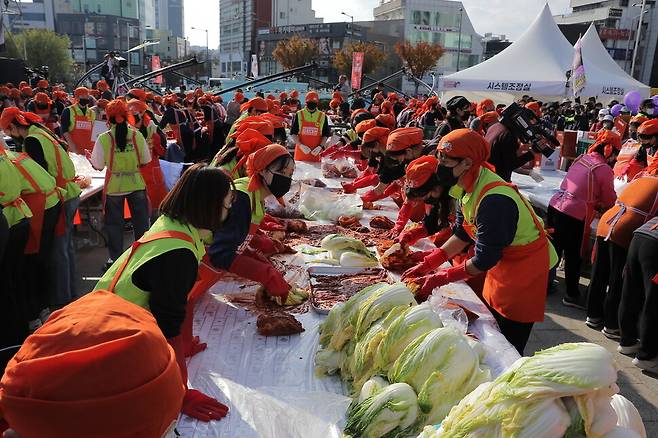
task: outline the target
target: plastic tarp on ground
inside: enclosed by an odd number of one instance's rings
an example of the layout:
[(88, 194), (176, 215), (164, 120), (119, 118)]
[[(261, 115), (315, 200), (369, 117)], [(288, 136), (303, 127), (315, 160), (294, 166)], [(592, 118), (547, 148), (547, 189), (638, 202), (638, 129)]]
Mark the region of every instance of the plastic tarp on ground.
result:
[(497, 55), (477, 65), (444, 77), (439, 85), (444, 92), (484, 92), (488, 93), (499, 92), (513, 94), (539, 96), (565, 96), (566, 72), (572, 68), (573, 48), (558, 28), (547, 4), (539, 15), (519, 39)]
[(621, 102), (626, 93), (635, 90), (640, 92), (644, 98), (648, 98), (650, 94), (650, 87), (638, 81), (626, 73), (611, 57), (601, 41), (593, 23), (581, 39), (581, 50), (585, 74), (585, 86), (580, 95), (584, 97), (595, 97), (599, 100), (610, 100), (615, 99)]

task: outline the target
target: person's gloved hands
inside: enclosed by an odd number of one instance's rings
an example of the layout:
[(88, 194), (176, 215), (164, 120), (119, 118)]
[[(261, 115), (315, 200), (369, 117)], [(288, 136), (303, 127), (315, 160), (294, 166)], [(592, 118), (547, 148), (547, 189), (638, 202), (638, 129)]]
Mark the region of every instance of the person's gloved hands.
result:
[(262, 253), (267, 256), (279, 253), (283, 246), (277, 246), (277, 242), (264, 235), (259, 234), (255, 234), (250, 241), (249, 246), (255, 250)]
[(307, 146), (303, 144), (299, 143), (301, 144), (298, 145), (300, 149), (301, 149), (303, 153), (307, 154), (307, 155), (311, 153), (311, 149)]
[(229, 408), (215, 399), (204, 394), (197, 390), (191, 389), (187, 389), (183, 400), (183, 404), (181, 410), (182, 413), (191, 417), (208, 423), (211, 420), (219, 420), (227, 415)]
[(343, 149), (339, 149), (341, 150), (336, 151), (329, 156), (330, 159), (334, 159), (335, 160), (343, 158), (352, 158), (355, 160), (360, 160), (361, 158), (361, 153), (358, 151), (352, 151)]
[(259, 230), (270, 231), (286, 231), (286, 226), (279, 223), (270, 221), (265, 218), (261, 222), (259, 226)]
[(471, 276), (466, 270), (466, 262), (461, 264), (418, 279), (417, 283), (422, 283), (421, 290), (415, 295), (420, 299), (426, 299), (432, 292), (435, 288), (443, 286), (447, 284), (452, 283), (470, 278)]
[(316, 156), (320, 156), (320, 155), (323, 150), (321, 146), (317, 146), (317, 147), (310, 151), (311, 155)]
[(275, 302), (281, 306), (293, 306), (298, 305), (302, 303), (308, 299), (308, 293), (306, 290), (298, 288), (297, 286), (292, 286), (289, 291), (286, 298), (279, 296), (273, 296), (272, 298)]
[(345, 194), (352, 194), (356, 192), (356, 189), (353, 183), (343, 182), (341, 182), (341, 185)]
[(282, 274), (268, 261), (255, 258), (245, 252), (237, 256), (228, 271), (242, 277), (259, 283), (265, 287), (268, 296), (281, 296), (285, 300), (291, 287), (285, 280)]
[(362, 196), (361, 197), (362, 201), (367, 202), (374, 202), (385, 198), (387, 197), (383, 194), (385, 193), (379, 193), (374, 189), (367, 192)]
[(404, 280), (412, 279), (422, 277), (448, 260), (448, 256), (444, 250), (440, 248), (436, 248), (430, 255), (426, 256), (421, 264), (404, 272), (401, 278)]
[(339, 149), (339, 144), (334, 144), (323, 151), (320, 155), (322, 157), (328, 156), (329, 155), (333, 153)]
[(423, 225), (417, 226), (407, 230), (403, 231), (396, 240), (404, 247), (407, 247), (415, 243), (428, 235), (427, 231)]
[(417, 263), (422, 263), (425, 257), (429, 255), (432, 251), (417, 251), (409, 254), (408, 256), (412, 262)]

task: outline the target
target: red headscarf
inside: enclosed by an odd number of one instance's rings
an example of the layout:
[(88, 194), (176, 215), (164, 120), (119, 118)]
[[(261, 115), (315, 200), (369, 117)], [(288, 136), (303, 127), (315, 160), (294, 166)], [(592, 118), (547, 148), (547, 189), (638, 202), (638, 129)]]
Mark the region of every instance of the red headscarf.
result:
[(614, 150), (620, 151), (621, 147), (621, 137), (613, 131), (609, 130), (601, 130), (598, 135), (595, 143), (588, 149), (588, 153), (594, 152), (599, 146), (603, 144), (605, 145), (603, 154), (606, 159), (612, 155)]
[(406, 172), (406, 185), (411, 188), (417, 188), (423, 186), (428, 181), (432, 174), (435, 174), (437, 170), (439, 162), (437, 158), (433, 156), (424, 156), (412, 161), (407, 167)]
[(242, 157), (240, 159), (231, 173), (236, 173), (247, 161), (250, 155), (258, 150), (263, 148), (271, 144), (271, 140), (266, 137), (258, 131), (252, 128), (248, 128), (243, 131), (240, 134), (236, 139), (236, 145), (239, 150)]

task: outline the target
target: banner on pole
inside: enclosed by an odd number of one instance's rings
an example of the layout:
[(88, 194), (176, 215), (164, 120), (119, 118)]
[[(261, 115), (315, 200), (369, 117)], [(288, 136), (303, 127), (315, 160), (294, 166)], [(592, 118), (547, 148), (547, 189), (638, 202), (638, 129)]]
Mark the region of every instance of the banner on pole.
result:
[(364, 52), (354, 52), (353, 55), (352, 71), (351, 76), (351, 88), (354, 90), (361, 88), (361, 82), (363, 69), (364, 57)]
[[(157, 55), (153, 55), (151, 58), (151, 64), (152, 72), (161, 68), (160, 57)], [(157, 75), (152, 81), (156, 84), (162, 84), (163, 82), (163, 76), (161, 75)]]
[(585, 87), (586, 83), (586, 79), (585, 70), (582, 58), (581, 45), (581, 38), (579, 38), (574, 47), (575, 48), (573, 61), (572, 66), (572, 73), (571, 77), (572, 83), (572, 87), (574, 96), (578, 96), (582, 91)]

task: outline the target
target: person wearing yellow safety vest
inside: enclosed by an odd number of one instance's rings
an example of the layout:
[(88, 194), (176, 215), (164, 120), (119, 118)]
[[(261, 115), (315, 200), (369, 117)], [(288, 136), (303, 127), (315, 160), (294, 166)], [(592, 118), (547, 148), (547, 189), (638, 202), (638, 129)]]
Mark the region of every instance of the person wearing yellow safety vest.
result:
[(63, 110), (60, 122), (62, 134), (68, 144), (71, 151), (79, 154), (83, 154), (85, 150), (91, 150), (93, 145), (92, 139), (93, 125), (96, 118), (94, 111), (89, 108), (90, 102), (89, 90), (84, 87), (80, 87), (74, 90), (74, 96), (77, 102)]
[(266, 257), (279, 252), (283, 249), (281, 244), (257, 233), (265, 218), (264, 200), (269, 196), (280, 199), (290, 190), (295, 163), (285, 147), (274, 143), (258, 150), (249, 156), (247, 163), (247, 177), (235, 180), (235, 200), (231, 208), (228, 220), (222, 229), (213, 233), (213, 240), (208, 250), (209, 259), (202, 263), (200, 270), (200, 279), (192, 294), (199, 295), (213, 285), (222, 275), (221, 271), (227, 271), (262, 284), (267, 295), (280, 304), (299, 304), (304, 298), (296, 287), (290, 285)]
[(24, 299), (26, 294), (25, 271), (25, 257), (24, 252), (30, 232), (31, 211), (21, 196), (22, 178), (20, 173), (8, 157), (3, 154), (0, 157), (0, 204), (2, 208), (2, 215), (7, 222), (8, 230), (7, 242), (4, 246), (4, 254), (0, 256), (0, 274), (3, 280), (0, 286), (0, 349), (15, 345), (21, 344), (28, 334), (27, 320), (24, 316)]
[(29, 237), (24, 250), (25, 256), (25, 276), (21, 280), (25, 283), (24, 308), (26, 322), (31, 333), (42, 325), (50, 314), (49, 303), (53, 287), (51, 280), (53, 276), (51, 260), (56, 229), (60, 220), (62, 192), (57, 186), (54, 178), (26, 154), (19, 154), (5, 150), (4, 145), (0, 143), (0, 154), (11, 161), (19, 172), (20, 178), (21, 197), (29, 207), (32, 214)]
[[(211, 165), (220, 167), (229, 173), (233, 179), (246, 176), (244, 169), (244, 165), (249, 155), (256, 150), (249, 146), (253, 144), (251, 140), (257, 137), (264, 141), (263, 139), (270, 140), (263, 145), (264, 146), (274, 143), (273, 137), (274, 131), (273, 124), (269, 121), (264, 119), (259, 116), (251, 116), (242, 119), (234, 125), (235, 129), (228, 139), (227, 143), (216, 155), (212, 161)], [(249, 139), (249, 143), (244, 142)]]
[(124, 212), (124, 203), (126, 199), (130, 209), (135, 241), (139, 239), (149, 227), (148, 201), (145, 189), (145, 183), (139, 169), (151, 161), (151, 154), (142, 133), (127, 125), (128, 109), (126, 104), (119, 100), (112, 100), (107, 107), (107, 112), (110, 129), (99, 136), (92, 152), (89, 156), (90, 162), (95, 169), (102, 170), (107, 167), (103, 192), (104, 198), (105, 223), (108, 239), (109, 258), (106, 267), (112, 264), (123, 252)]
[[(196, 280), (199, 263), (206, 252), (202, 237), (211, 230), (220, 230), (229, 214), (233, 197), (231, 179), (219, 169), (201, 164), (195, 164), (187, 170), (161, 204), (161, 215), (147, 232), (122, 254), (103, 276), (95, 287), (94, 291), (105, 290), (112, 292), (133, 303), (150, 311), (176, 354), (183, 382), (187, 387), (187, 370), (185, 359), (187, 351), (191, 346), (184, 337), (183, 330), (187, 312), (193, 312), (193, 306), (188, 303), (188, 297)], [(218, 420), (227, 414), (229, 408), (212, 398), (194, 389), (187, 389), (180, 412), (203, 421)], [(205, 344), (200, 344), (194, 354), (205, 349)]]
[(63, 212), (63, 232), (55, 236), (54, 247), (52, 254), (53, 294), (50, 298), (50, 308), (58, 308), (67, 304), (77, 297), (75, 288), (76, 284), (75, 253), (72, 239), (73, 223), (74, 217), (79, 205), (81, 190), (79, 185), (74, 182), (75, 174), (75, 168), (71, 159), (59, 140), (54, 137), (51, 132), (42, 125), (37, 117), (30, 113), (22, 113), (14, 108), (3, 113), (3, 120), (0, 124), (0, 128), (4, 129), (21, 144), (23, 152), (25, 152), (54, 178), (58, 187), (62, 190)]
[(305, 108), (298, 111), (293, 119), (290, 130), (291, 139), (295, 144), (295, 160), (317, 162), (321, 161), (320, 155), (324, 149), (326, 141), (331, 137), (331, 132), (327, 118), (324, 112), (318, 110), (319, 97), (316, 92), (310, 91), (306, 96), (305, 100), (306, 104)]
[[(557, 256), (548, 238), (542, 222), (536, 215), (526, 199), (522, 197), (514, 185), (507, 183), (494, 173), (490, 164), (486, 163), (490, 150), (488, 142), (476, 132), (469, 129), (455, 129), (441, 139), (437, 151), (440, 162), (436, 172), (441, 185), (450, 191), (450, 195), (458, 201), (456, 224), (453, 235), (447, 242), (427, 256), (422, 263), (403, 274), (403, 280), (413, 287), (420, 287), (417, 297), (426, 298), (436, 288), (449, 283), (468, 279), (486, 271), (483, 298), (498, 323), (502, 333), (522, 355), (534, 322), (542, 322), (550, 272), (557, 263)], [(459, 265), (430, 274), (434, 270), (463, 250), (472, 241), (475, 245), (475, 255)]]

